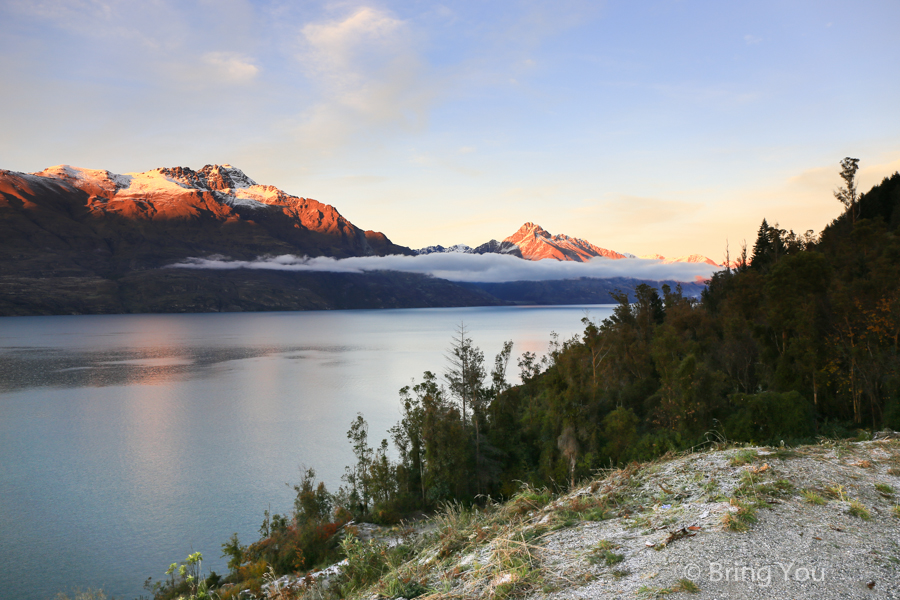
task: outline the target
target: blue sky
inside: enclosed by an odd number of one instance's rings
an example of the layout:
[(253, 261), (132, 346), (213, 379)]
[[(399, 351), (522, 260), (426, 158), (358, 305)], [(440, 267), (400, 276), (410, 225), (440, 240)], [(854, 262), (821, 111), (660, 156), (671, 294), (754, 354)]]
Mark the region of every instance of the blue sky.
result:
[(403, 246), (476, 244), (511, 234), (526, 220), (619, 251), (673, 256), (697, 252), (721, 260), (727, 239), (734, 255), (743, 239), (751, 241), (762, 218), (799, 231), (821, 228), (840, 211), (831, 191), (839, 185), (838, 162), (845, 156), (860, 157), (862, 190), (900, 168), (900, 35), (900, 2), (539, 2), (327, 2), (0, 0), (0, 168), (33, 172), (58, 163), (123, 172), (230, 162), (260, 182), (331, 204), (357, 225), (381, 231)]

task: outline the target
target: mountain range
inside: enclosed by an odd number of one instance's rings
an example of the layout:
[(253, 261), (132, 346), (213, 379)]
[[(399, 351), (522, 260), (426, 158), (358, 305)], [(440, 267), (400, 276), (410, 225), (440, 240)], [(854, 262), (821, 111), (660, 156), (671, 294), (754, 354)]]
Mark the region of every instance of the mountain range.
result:
[[(130, 312), (173, 312), (483, 305), (528, 301), (521, 293), (530, 283), (499, 289), (457, 284), (424, 275), (394, 273), (301, 273), (223, 270), (185, 270), (166, 268), (190, 258), (252, 261), (262, 256), (290, 255), (339, 258), (453, 252), (510, 254), (526, 260), (584, 261), (597, 257), (619, 260), (634, 256), (601, 248), (581, 239), (551, 234), (532, 222), (502, 241), (492, 240), (476, 248), (436, 246), (415, 251), (393, 243), (384, 233), (359, 228), (328, 204), (292, 195), (270, 185), (259, 185), (239, 169), (227, 164), (208, 165), (196, 171), (185, 167), (160, 168), (145, 172), (121, 174), (62, 165), (31, 174), (0, 170), (0, 314), (36, 314)], [(593, 284), (587, 279), (580, 284), (581, 297), (607, 296), (608, 282)], [(554, 293), (544, 283), (538, 296), (542, 303), (566, 303), (572, 295)], [(640, 282), (624, 279), (618, 287), (627, 290)]]
[(638, 256), (628, 253), (622, 253), (599, 247), (585, 240), (561, 234), (553, 235), (535, 223), (526, 222), (520, 229), (510, 236), (499, 242), (494, 239), (475, 248), (460, 244), (448, 247), (439, 246), (430, 246), (416, 250), (416, 254), (449, 253), (470, 253), (474, 254), (497, 253), (514, 255), (524, 259), (534, 261), (548, 259), (567, 261), (584, 262), (597, 257), (612, 259), (632, 259), (637, 258), (659, 260), (666, 264), (679, 262), (708, 264), (714, 266), (722, 266), (706, 256), (695, 254), (670, 258), (657, 254)]

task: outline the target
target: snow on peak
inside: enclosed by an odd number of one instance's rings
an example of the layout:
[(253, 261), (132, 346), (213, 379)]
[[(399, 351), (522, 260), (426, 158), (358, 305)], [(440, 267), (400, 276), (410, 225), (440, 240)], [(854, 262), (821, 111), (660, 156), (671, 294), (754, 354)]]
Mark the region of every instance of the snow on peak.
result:
[(617, 252), (595, 246), (588, 241), (562, 234), (552, 235), (537, 224), (527, 221), (517, 232), (502, 241), (513, 244), (519, 248), (523, 257), (528, 260), (540, 260), (548, 258), (557, 260), (582, 262), (597, 257), (617, 259), (625, 257)]
[(168, 178), (180, 184), (184, 187), (212, 191), (226, 191), (236, 189), (244, 189), (257, 185), (255, 181), (246, 176), (241, 170), (227, 164), (223, 165), (214, 165), (208, 164), (197, 171), (184, 167), (161, 168), (156, 170)]
[(87, 169), (64, 164), (50, 167), (32, 175), (57, 179), (81, 184), (94, 185), (98, 188), (112, 192), (129, 187), (132, 178), (128, 175), (120, 175), (104, 170)]
[(464, 244), (459, 244), (448, 247), (446, 247), (439, 245), (430, 246), (414, 250), (417, 255), (424, 255), (436, 253), (464, 253), (468, 254), (473, 253), (473, 249), (469, 246)]
[(703, 263), (715, 266), (722, 266), (711, 259), (703, 255), (697, 254), (691, 254), (663, 260), (663, 264), (669, 264), (677, 262), (690, 263)]

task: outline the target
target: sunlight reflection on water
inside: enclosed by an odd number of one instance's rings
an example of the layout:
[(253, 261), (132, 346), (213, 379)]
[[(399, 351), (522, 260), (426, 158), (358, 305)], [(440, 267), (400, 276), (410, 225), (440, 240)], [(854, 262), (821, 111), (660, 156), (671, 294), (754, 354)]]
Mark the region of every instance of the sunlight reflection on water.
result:
[[(107, 593), (130, 600), (141, 593), (140, 585), (149, 575), (158, 580), (167, 566), (195, 549), (204, 552), (204, 567), (225, 571), (218, 548), (236, 530), (244, 542), (255, 540), (263, 509), (288, 512), (293, 497), (284, 482), (296, 480), (300, 463), (315, 467), (330, 489), (336, 489), (351, 453), (345, 435), (353, 415), (362, 411), (369, 422), (371, 440), (376, 444), (398, 417), (398, 389), (428, 370), (443, 372), (446, 349), (457, 325), (463, 321), (490, 364), (505, 339), (515, 340), (514, 354), (545, 351), (552, 329), (565, 339), (582, 331), (583, 307), (518, 307), (337, 312), (0, 318), (0, 521), (3, 525), (0, 561), (17, 569), (0, 569), (0, 591), (22, 600), (47, 598), (72, 587), (102, 586)], [(607, 307), (589, 307), (595, 320), (610, 314)], [(515, 359), (508, 375), (515, 380)]]

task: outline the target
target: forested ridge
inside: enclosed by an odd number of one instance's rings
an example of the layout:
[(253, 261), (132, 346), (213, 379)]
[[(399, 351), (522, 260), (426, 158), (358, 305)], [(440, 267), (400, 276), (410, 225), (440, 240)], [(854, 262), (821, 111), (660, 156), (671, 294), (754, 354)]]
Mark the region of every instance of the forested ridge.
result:
[[(235, 536), (224, 546), (235, 581), (250, 581), (270, 566), (277, 572), (305, 571), (333, 560), (341, 553), (334, 531), (352, 518), (388, 524), (417, 511), (430, 511), (447, 502), (477, 503), (513, 495), (524, 484), (562, 490), (602, 468), (648, 459), (715, 440), (780, 445), (812, 441), (819, 436), (846, 436), (859, 430), (900, 429), (900, 237), (900, 172), (859, 196), (855, 188), (856, 159), (842, 161), (845, 186), (835, 193), (846, 209), (818, 235), (811, 231), (799, 235), (762, 221), (757, 238), (728, 268), (715, 274), (699, 300), (684, 296), (679, 288), (638, 286), (633, 303), (625, 293), (612, 293), (616, 305), (611, 316), (599, 322), (586, 314), (583, 334), (568, 340), (553, 339), (545, 357), (526, 353), (515, 359), (511, 342), (490, 363), (473, 343), (464, 324), (453, 335), (443, 375), (428, 372), (400, 391), (401, 417), (389, 434), (399, 459), (390, 460), (388, 439), (372, 447), (363, 415), (358, 415), (347, 434), (356, 456), (338, 493), (329, 493), (308, 468), (298, 486), (293, 516), (265, 515), (260, 541), (243, 547)], [(509, 386), (506, 371), (517, 367), (523, 384)], [(156, 590), (159, 598), (177, 588), (173, 584)]]

